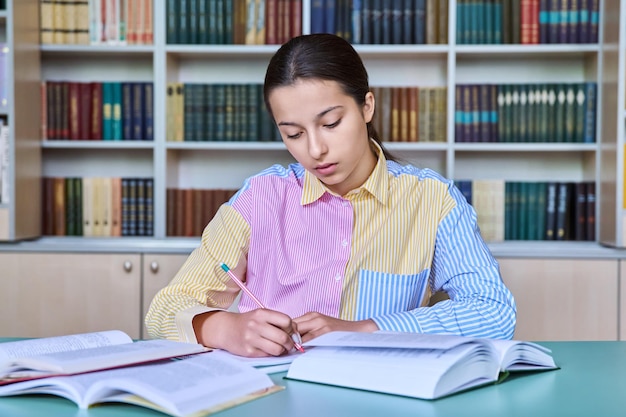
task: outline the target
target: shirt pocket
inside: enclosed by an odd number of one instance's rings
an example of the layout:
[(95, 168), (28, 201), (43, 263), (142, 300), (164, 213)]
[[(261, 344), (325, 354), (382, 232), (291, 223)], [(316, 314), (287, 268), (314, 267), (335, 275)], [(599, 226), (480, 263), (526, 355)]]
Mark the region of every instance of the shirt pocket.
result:
[(388, 314), (411, 310), (420, 306), (427, 292), (430, 269), (414, 274), (398, 274), (361, 270), (359, 274), (356, 315), (355, 320), (361, 320)]

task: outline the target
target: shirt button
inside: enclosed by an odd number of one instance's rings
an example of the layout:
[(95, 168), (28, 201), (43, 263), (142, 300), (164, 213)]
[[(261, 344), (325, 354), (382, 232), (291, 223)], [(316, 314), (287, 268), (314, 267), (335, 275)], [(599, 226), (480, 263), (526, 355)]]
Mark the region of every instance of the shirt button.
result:
[(344, 239), (343, 241), (342, 239), (341, 245), (344, 247), (348, 246), (348, 241)]
[(347, 207), (351, 204), (347, 201), (343, 201), (342, 204), (344, 207)]
[(335, 276), (335, 280), (338, 281), (340, 281), (342, 277), (340, 276), (342, 275), (338, 274)]

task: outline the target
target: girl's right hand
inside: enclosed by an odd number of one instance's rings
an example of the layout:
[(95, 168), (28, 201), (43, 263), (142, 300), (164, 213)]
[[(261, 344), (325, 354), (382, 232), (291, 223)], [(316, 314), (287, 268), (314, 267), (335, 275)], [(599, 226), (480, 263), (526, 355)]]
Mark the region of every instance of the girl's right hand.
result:
[(289, 352), (295, 347), (291, 335), (297, 331), (296, 325), (289, 316), (273, 310), (263, 309), (257, 309), (244, 313), (237, 313), (225, 311), (214, 311), (196, 316), (193, 321), (194, 330), (199, 343), (209, 347), (223, 349), (240, 356), (251, 357), (279, 356)]

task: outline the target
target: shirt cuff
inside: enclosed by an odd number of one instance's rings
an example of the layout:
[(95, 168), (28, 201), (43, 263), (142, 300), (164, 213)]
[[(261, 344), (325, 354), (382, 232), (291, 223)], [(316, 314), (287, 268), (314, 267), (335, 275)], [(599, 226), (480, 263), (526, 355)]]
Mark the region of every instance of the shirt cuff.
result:
[(423, 333), (422, 327), (418, 319), (412, 313), (407, 311), (408, 312), (400, 312), (372, 318), (380, 330), (387, 331), (411, 332), (418, 333)]
[(193, 320), (195, 316), (212, 311), (218, 311), (223, 309), (207, 307), (208, 306), (194, 306), (194, 307), (178, 312), (175, 317), (175, 322), (180, 342), (198, 343), (193, 326)]

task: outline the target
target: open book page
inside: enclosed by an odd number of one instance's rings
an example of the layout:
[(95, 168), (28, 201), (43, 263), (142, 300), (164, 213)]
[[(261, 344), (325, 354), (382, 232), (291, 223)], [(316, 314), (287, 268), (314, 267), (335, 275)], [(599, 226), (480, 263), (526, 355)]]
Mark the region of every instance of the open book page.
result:
[(550, 349), (535, 343), (515, 340), (495, 340), (489, 340), (497, 350), (499, 354), (502, 371), (518, 371), (548, 369), (556, 369), (557, 367), (551, 354)]
[(146, 340), (116, 345), (102, 346), (72, 351), (58, 352), (35, 356), (29, 358), (17, 359), (5, 370), (5, 378), (24, 378), (48, 375), (73, 374), (83, 372), (112, 368), (132, 364), (143, 363), (161, 359), (203, 352), (208, 349), (201, 345), (161, 339), (155, 340)]
[(473, 339), (461, 336), (447, 335), (381, 331), (372, 333), (350, 332), (337, 331), (324, 334), (304, 344), (305, 346), (364, 347), (399, 348), (440, 349), (445, 350), (466, 343), (485, 343), (477, 339)]
[(462, 344), (445, 350), (437, 349), (337, 347), (315, 347), (293, 361), (286, 378), (295, 379), (413, 397), (430, 399), (493, 381), (497, 378), (499, 367), (492, 359), (493, 351), (487, 346), (480, 344)]
[(189, 416), (219, 409), (256, 398), (279, 389), (267, 375), (244, 363), (216, 352), (209, 352), (137, 366), (76, 375), (25, 381), (0, 387), (0, 396), (40, 393), (45, 393), (65, 397), (76, 403), (82, 409), (94, 404), (105, 402), (124, 402), (156, 409), (174, 416)]
[(222, 351), (225, 355), (230, 356), (235, 359), (241, 361), (258, 369), (265, 373), (270, 374), (287, 371), (293, 360), (302, 354), (294, 349), (292, 352), (284, 355), (273, 357), (275, 356), (256, 358), (250, 358), (237, 355), (224, 351)]
[(132, 343), (132, 339), (128, 335), (121, 331), (115, 330), (107, 331), (42, 338), (21, 340), (12, 342), (0, 343), (0, 380), (6, 373), (6, 369), (9, 368), (16, 359), (26, 358), (38, 355), (60, 352), (74, 351), (82, 349), (123, 344), (128, 343)]

